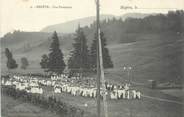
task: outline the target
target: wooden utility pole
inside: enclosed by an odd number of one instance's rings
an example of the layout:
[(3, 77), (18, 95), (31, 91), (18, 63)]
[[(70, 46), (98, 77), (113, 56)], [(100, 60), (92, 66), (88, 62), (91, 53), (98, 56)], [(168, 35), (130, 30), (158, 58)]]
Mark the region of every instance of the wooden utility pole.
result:
[(101, 81), (102, 79), (102, 88), (103, 92), (102, 90), (103, 99), (104, 109), (104, 113), (105, 117), (108, 117), (107, 105), (106, 94), (105, 79), (104, 75), (103, 60), (102, 45), (101, 38), (100, 23), (100, 4), (99, 0), (96, 0), (96, 9), (97, 13), (95, 14), (97, 14), (96, 21), (97, 25), (96, 23), (97, 27), (96, 26), (97, 30), (96, 28), (97, 33), (96, 31), (97, 37), (97, 117), (100, 117), (101, 113), (101, 109), (100, 96), (101, 98), (100, 93), (100, 89)]
[(99, 40), (100, 36), (99, 38), (100, 29), (99, 31), (100, 27), (100, 5), (99, 0), (96, 0), (96, 28), (97, 42), (97, 117), (100, 117), (101, 111), (100, 95), (100, 74), (101, 74), (100, 70), (100, 66), (99, 51)]
[[(84, 79), (83, 78), (83, 64), (82, 66), (83, 60), (83, 41), (81, 36), (80, 35), (81, 48), (80, 56), (81, 58), (80, 73), (80, 80)], [(79, 32), (80, 34), (81, 29), (79, 24), (79, 30), (78, 28)]]

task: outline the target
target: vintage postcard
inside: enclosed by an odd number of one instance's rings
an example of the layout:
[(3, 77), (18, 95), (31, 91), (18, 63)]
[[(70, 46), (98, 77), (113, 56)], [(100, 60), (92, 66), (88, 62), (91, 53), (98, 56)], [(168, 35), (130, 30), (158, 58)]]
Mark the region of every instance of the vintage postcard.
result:
[(1, 117), (184, 117), (184, 92), (183, 88), (184, 80), (184, 0), (85, 0), (0, 0), (0, 43), (1, 57), (0, 61), (1, 89), (1, 109), (0, 113)]

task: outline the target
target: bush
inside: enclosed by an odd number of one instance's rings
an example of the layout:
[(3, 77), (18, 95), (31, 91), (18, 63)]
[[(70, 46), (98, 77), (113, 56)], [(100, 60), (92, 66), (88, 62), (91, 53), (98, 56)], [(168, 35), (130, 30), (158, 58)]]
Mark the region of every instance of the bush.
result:
[(22, 91), (18, 90), (11, 86), (2, 86), (1, 89), (2, 89), (2, 93), (12, 97), (15, 99), (19, 99), (19, 100), (28, 102), (41, 107), (45, 109), (48, 109), (53, 111), (54, 112), (55, 112), (60, 115), (66, 117), (83, 117), (83, 115), (84, 111), (82, 110), (67, 104), (60, 101), (59, 100), (57, 101), (55, 97), (49, 97), (48, 99), (45, 97), (41, 95), (37, 94), (32, 94), (25, 92), (27, 91)]

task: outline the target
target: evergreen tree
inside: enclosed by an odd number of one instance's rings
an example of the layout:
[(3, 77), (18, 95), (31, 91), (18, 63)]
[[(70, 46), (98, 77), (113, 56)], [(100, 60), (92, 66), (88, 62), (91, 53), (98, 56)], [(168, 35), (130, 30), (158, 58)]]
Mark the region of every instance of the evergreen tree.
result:
[(10, 69), (15, 69), (19, 66), (18, 65), (15, 60), (14, 58), (13, 60), (13, 56), (11, 52), (10, 52), (8, 48), (5, 49), (5, 54), (7, 58), (7, 68)]
[[(106, 68), (113, 68), (113, 63), (109, 54), (108, 48), (106, 48), (106, 38), (104, 37), (104, 33), (102, 32), (100, 33), (101, 37), (102, 48), (103, 62), (103, 67)], [(95, 39), (93, 40), (90, 52), (90, 57), (91, 69), (96, 69), (97, 65), (97, 36), (95, 33)]]
[(83, 31), (80, 27), (76, 30), (76, 37), (74, 39), (75, 42), (73, 44), (74, 49), (71, 52), (71, 56), (68, 61), (68, 67), (72, 73), (81, 73), (85, 71), (83, 70), (88, 70), (90, 67), (89, 56), (89, 52), (87, 44), (87, 41)]
[(49, 60), (48, 63), (48, 71), (54, 72), (57, 73), (62, 73), (65, 68), (65, 64), (63, 58), (63, 54), (59, 47), (60, 47), (59, 41), (56, 31), (55, 31), (52, 37), (52, 42), (50, 46)]
[(45, 73), (47, 71), (48, 67), (48, 63), (49, 59), (47, 55), (45, 54), (41, 56), (43, 57), (42, 58), (40, 64), (42, 69), (44, 69)]
[(26, 57), (22, 57), (24, 58), (21, 58), (21, 68), (25, 70), (29, 64), (29, 63)]

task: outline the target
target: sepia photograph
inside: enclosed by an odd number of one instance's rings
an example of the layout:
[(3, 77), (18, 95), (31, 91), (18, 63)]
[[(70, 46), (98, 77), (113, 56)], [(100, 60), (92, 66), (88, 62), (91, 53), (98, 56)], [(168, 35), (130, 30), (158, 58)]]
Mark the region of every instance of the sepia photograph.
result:
[(184, 0), (118, 0), (0, 0), (0, 73), (1, 79), (0, 108), (0, 117), (184, 117), (184, 13)]

